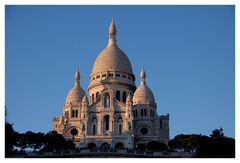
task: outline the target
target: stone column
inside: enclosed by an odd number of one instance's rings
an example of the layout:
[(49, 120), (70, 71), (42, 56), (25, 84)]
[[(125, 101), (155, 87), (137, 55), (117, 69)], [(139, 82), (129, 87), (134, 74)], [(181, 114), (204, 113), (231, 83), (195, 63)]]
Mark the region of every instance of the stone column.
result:
[(112, 127), (111, 123), (112, 121), (112, 117), (110, 115), (109, 120), (109, 133), (113, 132), (112, 131)]
[(103, 120), (101, 120), (101, 132), (100, 130), (101, 134), (103, 134), (104, 130), (103, 129)]
[(114, 119), (112, 119), (112, 134), (114, 135), (115, 130), (114, 129)]
[(96, 125), (97, 129), (97, 135), (101, 135), (102, 131), (102, 123), (100, 115), (97, 119), (97, 127)]

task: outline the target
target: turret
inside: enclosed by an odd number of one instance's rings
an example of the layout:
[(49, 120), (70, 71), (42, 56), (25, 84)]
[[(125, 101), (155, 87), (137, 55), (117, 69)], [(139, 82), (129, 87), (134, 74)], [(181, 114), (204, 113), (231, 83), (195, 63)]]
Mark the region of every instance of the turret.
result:
[(81, 119), (85, 119), (87, 116), (88, 100), (88, 99), (86, 95), (83, 97), (82, 104), (81, 115)]
[(130, 133), (132, 132), (133, 122), (132, 124), (133, 119), (132, 112), (133, 114), (132, 107), (132, 98), (130, 94), (131, 93), (129, 93), (126, 100), (126, 109), (125, 120), (126, 120), (125, 122), (127, 126), (127, 132)]

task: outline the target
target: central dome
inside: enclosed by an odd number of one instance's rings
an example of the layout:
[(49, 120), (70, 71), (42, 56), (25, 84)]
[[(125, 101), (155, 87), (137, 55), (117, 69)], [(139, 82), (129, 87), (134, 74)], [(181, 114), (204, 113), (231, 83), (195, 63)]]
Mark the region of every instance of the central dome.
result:
[(109, 28), (109, 40), (108, 45), (98, 56), (95, 61), (92, 71), (92, 75), (103, 72), (108, 71), (117, 71), (126, 73), (131, 74), (133, 74), (131, 64), (126, 54), (117, 46), (115, 36), (116, 38), (116, 28), (114, 22), (115, 21), (112, 21)]
[(124, 72), (129, 74), (133, 74), (132, 71), (132, 67), (130, 62), (127, 56), (126, 55), (120, 48), (112, 46), (110, 46), (108, 47), (102, 51), (96, 59), (93, 67), (92, 74), (94, 74), (106, 71), (117, 71)]

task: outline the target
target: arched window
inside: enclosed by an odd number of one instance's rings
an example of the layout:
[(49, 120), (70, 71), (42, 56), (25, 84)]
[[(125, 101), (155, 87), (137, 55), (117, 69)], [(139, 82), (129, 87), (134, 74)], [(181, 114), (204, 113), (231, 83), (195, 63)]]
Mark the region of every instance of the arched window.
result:
[(144, 107), (144, 116), (147, 116), (147, 111)]
[(96, 101), (99, 101), (99, 92), (97, 92), (96, 95)]
[(92, 94), (92, 103), (94, 103), (94, 94)]
[(122, 102), (124, 102), (125, 104), (126, 100), (126, 92), (124, 91), (122, 95)]
[(150, 116), (153, 117), (154, 117), (154, 110), (151, 109), (150, 112)]
[(110, 98), (109, 93), (105, 93), (104, 98), (104, 107), (110, 107)]
[(71, 117), (75, 117), (74, 116), (75, 111), (73, 110), (72, 109), (71, 116)]
[(92, 120), (91, 124), (92, 122), (92, 134), (95, 135), (96, 135), (97, 131), (96, 124), (97, 126), (97, 118), (95, 117), (93, 117)]
[(96, 127), (94, 123), (93, 126), (93, 130), (92, 128), (93, 132), (93, 135), (97, 134), (96, 133)]
[(117, 122), (118, 124), (118, 134), (121, 135), (122, 133), (122, 125), (123, 121), (122, 117), (119, 117)]
[(120, 91), (118, 89), (116, 92), (116, 100), (120, 101)]
[(104, 118), (104, 124), (105, 130), (109, 130), (109, 117), (110, 119), (109, 115), (105, 115)]
[(75, 117), (78, 117), (78, 110), (76, 110), (75, 113)]
[(122, 133), (122, 126), (123, 125), (119, 124), (119, 135), (123, 134)]

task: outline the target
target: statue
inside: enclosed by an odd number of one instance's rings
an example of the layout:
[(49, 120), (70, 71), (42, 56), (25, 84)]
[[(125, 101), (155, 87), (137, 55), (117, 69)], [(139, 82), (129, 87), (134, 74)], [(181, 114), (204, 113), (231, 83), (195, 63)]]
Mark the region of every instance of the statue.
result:
[(132, 127), (130, 122), (128, 122), (128, 131), (131, 132)]
[(85, 132), (85, 125), (82, 121), (80, 124), (80, 126), (81, 132)]
[(69, 115), (68, 111), (66, 111), (64, 117), (65, 117), (64, 120), (64, 125), (66, 125), (68, 123), (69, 119)]
[(80, 125), (80, 132), (81, 130), (80, 139), (80, 147), (85, 147), (85, 142), (86, 144), (85, 139), (85, 125), (81, 120)]

